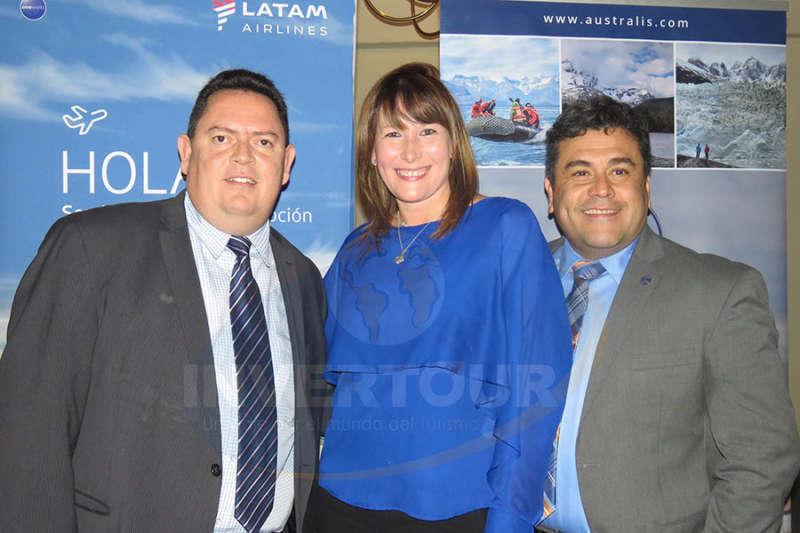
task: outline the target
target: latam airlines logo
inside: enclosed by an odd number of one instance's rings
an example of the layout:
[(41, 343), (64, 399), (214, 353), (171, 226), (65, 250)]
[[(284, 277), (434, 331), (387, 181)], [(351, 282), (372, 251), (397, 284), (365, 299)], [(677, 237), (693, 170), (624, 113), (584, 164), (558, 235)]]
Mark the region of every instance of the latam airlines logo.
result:
[(214, 10), (217, 14), (217, 31), (222, 31), (224, 24), (228, 22), (228, 16), (233, 15), (235, 12), (236, 5), (235, 0), (213, 0)]
[[(212, 0), (214, 10), (217, 15), (217, 31), (222, 31), (224, 26), (232, 16), (239, 15), (242, 19), (241, 33), (258, 33), (278, 35), (307, 36), (311, 37), (318, 36), (324, 37), (328, 35), (328, 28), (325, 23), (328, 19), (327, 8), (325, 4), (305, 4), (282, 2), (250, 2), (243, 0), (237, 5), (236, 0)], [(241, 9), (237, 15), (237, 8)]]

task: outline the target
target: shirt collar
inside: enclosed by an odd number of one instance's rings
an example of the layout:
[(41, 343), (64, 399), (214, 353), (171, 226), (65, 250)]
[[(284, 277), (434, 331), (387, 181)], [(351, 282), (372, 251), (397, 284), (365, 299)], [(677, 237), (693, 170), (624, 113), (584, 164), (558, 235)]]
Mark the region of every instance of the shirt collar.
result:
[[(194, 230), (205, 248), (211, 253), (215, 260), (219, 259), (222, 253), (228, 250), (227, 244), (231, 236), (215, 227), (204, 218), (194, 206), (188, 194), (186, 194), (184, 200), (187, 222), (190, 228)], [(251, 254), (262, 258), (268, 267), (272, 267), (274, 263), (269, 242), (270, 230), (269, 219), (255, 231), (247, 236), (251, 241)]]
[[(631, 243), (621, 250), (609, 256), (601, 258), (596, 261), (600, 263), (615, 282), (619, 285), (638, 241), (640, 237), (640, 234)], [(564, 238), (564, 245), (557, 250), (554, 255), (554, 259), (561, 279), (568, 275), (572, 277), (572, 267), (577, 261), (586, 260), (581, 255), (577, 253), (566, 238)]]

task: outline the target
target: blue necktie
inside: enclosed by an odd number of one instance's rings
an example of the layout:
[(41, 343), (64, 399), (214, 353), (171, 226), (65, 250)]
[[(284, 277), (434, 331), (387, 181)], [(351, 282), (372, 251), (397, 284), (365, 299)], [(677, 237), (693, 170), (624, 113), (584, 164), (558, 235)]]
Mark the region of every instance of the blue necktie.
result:
[(251, 243), (246, 237), (232, 236), (227, 245), (236, 255), (230, 286), (230, 311), (238, 389), (238, 448), (235, 505), (234, 516), (248, 533), (258, 531), (271, 511), (273, 504), (276, 473), (277, 431), (274, 379), (267, 326), (259, 289), (251, 270), (249, 251)]
[(584, 261), (578, 261), (573, 267), (573, 275), (574, 281), (572, 289), (566, 299), (568, 314), (572, 329), (573, 352), (576, 348), (578, 339), (581, 329), (585, 313), (588, 306), (588, 298), (589, 282), (593, 279), (597, 278), (605, 272), (605, 268), (598, 262), (588, 264)]
[[(583, 321), (588, 305), (588, 296), (589, 282), (603, 274), (607, 270), (598, 262), (593, 263), (584, 260), (576, 262), (573, 266), (573, 286), (566, 298), (567, 309), (572, 331), (572, 342), (573, 352), (575, 351), (582, 326)], [(544, 505), (542, 518), (546, 518), (555, 510), (556, 500), (557, 455), (560, 427), (554, 440), (544, 488)]]

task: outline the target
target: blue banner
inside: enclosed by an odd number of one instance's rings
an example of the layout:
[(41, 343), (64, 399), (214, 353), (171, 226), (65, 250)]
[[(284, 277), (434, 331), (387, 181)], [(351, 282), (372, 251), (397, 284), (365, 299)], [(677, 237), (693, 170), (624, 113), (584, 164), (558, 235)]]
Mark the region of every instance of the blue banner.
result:
[(227, 68), (248, 68), (269, 75), (284, 94), (289, 108), (290, 136), (298, 151), (288, 188), (283, 192), (273, 216), (273, 225), (315, 261), (323, 273), (352, 224), (352, 115), (355, 0), (330, 0), (269, 3), (223, 0), (146, 2), (138, 0), (19, 0), (1, 8), (4, 57), (0, 62), (0, 195), (4, 203), (0, 216), (4, 252), (0, 260), (0, 349), (5, 346), (5, 334), (12, 294), (51, 222), (68, 213), (114, 203), (155, 200), (171, 196), (183, 188), (176, 146), (176, 137), (184, 131), (197, 92), (214, 73)]
[(568, 37), (604, 37), (674, 41), (706, 41), (785, 44), (786, 20), (784, 11), (743, 10), (599, 4), (482, 0), (448, 0), (442, 4), (441, 34), (530, 35)]
[[(787, 352), (785, 185), (786, 181), (786, 13), (782, 11), (715, 9), (670, 6), (614, 5), (495, 0), (450, 0), (442, 2), (440, 59), (442, 78), (460, 105), (480, 171), (482, 194), (516, 197), (531, 205), (549, 239), (560, 234), (549, 216), (543, 188), (546, 132), (566, 104), (601, 94), (632, 105), (648, 117), (654, 168), (651, 175), (652, 227), (673, 240), (702, 252), (711, 252), (752, 265), (765, 276), (780, 337), (780, 351), (785, 359)], [(522, 124), (514, 114), (530, 103), (534, 110)]]

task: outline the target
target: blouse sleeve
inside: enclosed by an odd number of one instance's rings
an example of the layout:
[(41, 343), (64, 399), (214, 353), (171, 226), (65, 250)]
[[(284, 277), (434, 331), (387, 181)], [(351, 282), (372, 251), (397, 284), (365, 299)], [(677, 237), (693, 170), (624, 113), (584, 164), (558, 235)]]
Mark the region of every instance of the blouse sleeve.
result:
[(530, 531), (542, 514), (544, 484), (555, 435), (563, 410), (572, 358), (570, 331), (562, 289), (552, 257), (533, 213), (523, 204), (517, 203), (515, 209), (510, 209), (501, 215), (502, 306), (505, 317), (508, 352), (506, 356), (508, 394), (504, 401), (488, 406), (495, 420), (494, 435), (497, 441), (488, 480), (495, 497), (489, 513), (485, 532)]

